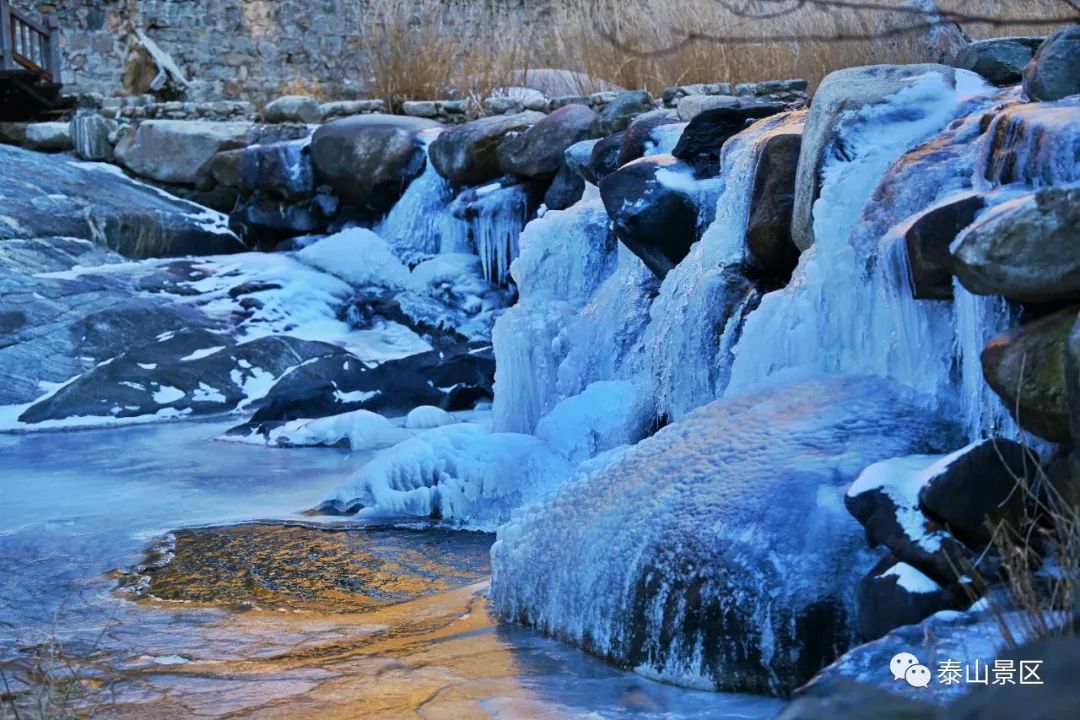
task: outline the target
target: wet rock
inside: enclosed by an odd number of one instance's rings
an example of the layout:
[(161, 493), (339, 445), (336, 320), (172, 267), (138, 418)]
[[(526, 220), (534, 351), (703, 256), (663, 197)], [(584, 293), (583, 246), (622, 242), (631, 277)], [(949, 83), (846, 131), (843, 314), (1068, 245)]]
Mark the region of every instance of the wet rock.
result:
[(988, 384), (1001, 398), (1018, 424), (1033, 433), (1053, 442), (1070, 443), (1068, 395), (1066, 388), (1066, 345), (1077, 318), (1077, 308), (1073, 307), (1048, 316), (993, 339), (984, 349), (981, 356), (983, 372)]
[(438, 123), (426, 119), (381, 115), (358, 115), (331, 122), (320, 127), (312, 137), (310, 152), (318, 181), (329, 185), (344, 202), (365, 211), (380, 215), (388, 210), (425, 166), (425, 156), (418, 133), (438, 127)]
[(111, 159), (113, 154), (113, 147), (110, 141), (110, 135), (115, 129), (115, 123), (107, 120), (97, 113), (78, 113), (70, 122), (69, 132), (72, 138), (75, 153), (79, 158), (90, 161), (106, 161)]
[(322, 109), (316, 101), (310, 97), (298, 95), (288, 95), (276, 99), (267, 104), (263, 111), (263, 116), (266, 121), (271, 123), (294, 122), (312, 124), (319, 122), (322, 118)]
[(799, 252), (791, 239), (791, 221), (794, 203), (795, 181), (801, 145), (801, 134), (807, 113), (791, 113), (786, 121), (784, 130), (771, 135), (762, 148), (755, 174), (751, 204), (751, 210), (746, 239), (750, 264), (755, 274), (763, 276), (775, 284), (785, 284), (798, 262)]
[(917, 215), (910, 223), (904, 235), (912, 293), (915, 299), (926, 300), (948, 300), (953, 298), (953, 263), (949, 248), (959, 233), (975, 221), (977, 215), (986, 206), (985, 198), (976, 193), (969, 193), (935, 206)]
[(560, 210), (568, 208), (581, 199), (585, 189), (585, 181), (568, 167), (564, 162), (544, 196), (543, 203), (550, 210)]
[(43, 155), (0, 145), (0, 183), (4, 188), (5, 201), (0, 208), (0, 239), (63, 236), (93, 240), (124, 255), (135, 258), (219, 254), (243, 251), (244, 247), (238, 238), (228, 230), (224, 217), (202, 207), (133, 181), (107, 168), (86, 167), (63, 157)]
[(694, 117), (684, 131), (672, 154), (676, 157), (691, 163), (699, 176), (714, 176), (719, 171), (722, 146), (729, 138), (742, 130), (752, 121), (773, 115), (785, 110), (786, 106), (781, 103), (740, 102), (739, 107), (724, 107), (705, 110)]
[(983, 214), (959, 239), (952, 255), (954, 272), (966, 289), (979, 295), (1002, 295), (1018, 303), (1060, 303), (1080, 300), (1080, 188), (1045, 188), (995, 207)]
[(1031, 449), (1017, 442), (1003, 438), (992, 438), (980, 441), (966, 447), (936, 464), (919, 493), (919, 506), (923, 511), (963, 542), (974, 548), (983, 548), (992, 541), (991, 529), (1002, 522), (1018, 530), (1022, 526), (1024, 495), (1018, 485), (1034, 478), (1039, 456)]
[(563, 161), (563, 154), (573, 144), (597, 136), (594, 127), (598, 117), (591, 109), (580, 105), (568, 105), (551, 113), (520, 135), (508, 137), (498, 147), (499, 166), (504, 173), (526, 178), (551, 177), (556, 173)]
[(849, 679), (837, 679), (831, 682), (818, 684), (803, 693), (776, 716), (776, 720), (866, 720), (868, 709), (873, 708), (873, 720), (940, 720), (940, 709), (917, 700), (900, 696), (875, 687), (857, 683)]
[(490, 116), (468, 122), (443, 133), (429, 145), (428, 156), (436, 170), (444, 177), (457, 185), (479, 185), (495, 179), (504, 174), (499, 165), (498, 147), (509, 134), (524, 132), (544, 117), (541, 113), (522, 112), (518, 114)]
[(1021, 183), (1029, 186), (1046, 187), (1070, 184), (1077, 180), (1076, 167), (1072, 159), (1077, 152), (1078, 138), (1075, 129), (1080, 122), (1080, 102), (1069, 99), (1051, 103), (1016, 103), (1008, 105), (997, 114), (988, 132), (990, 139), (978, 161), (985, 169), (985, 177), (995, 186), (999, 186)]
[(606, 106), (600, 114), (597, 134), (607, 135), (627, 129), (635, 117), (656, 109), (652, 96), (646, 91), (623, 91), (618, 94), (613, 101)]
[(1031, 62), (1024, 70), (1023, 85), (1025, 93), (1033, 100), (1046, 101), (1056, 100), (1073, 95), (1080, 94), (1080, 74), (1076, 71), (1080, 62), (1080, 26), (1072, 26), (1058, 31), (1049, 36), (1036, 52)]
[[(691, 246), (698, 238), (698, 208), (695, 198), (686, 190), (694, 184), (691, 167), (668, 154), (637, 160), (600, 180), (600, 194), (620, 241), (643, 261), (657, 277), (662, 278), (687, 255)], [(600, 149), (599, 143), (593, 154)]]
[(160, 182), (184, 185), (198, 185), (208, 177), (210, 164), (215, 154), (224, 150), (240, 148), (249, 144), (253, 127), (250, 123), (173, 120), (151, 120), (143, 122), (125, 134), (115, 148), (116, 159), (135, 175)]
[(955, 67), (976, 72), (992, 83), (999, 86), (1013, 85), (1021, 81), (1023, 72), (1045, 38), (1039, 37), (1003, 37), (974, 42), (961, 49), (951, 63)]
[(569, 147), (564, 154), (564, 161), (570, 170), (585, 181), (594, 184), (598, 182), (589, 168), (589, 164), (593, 150), (600, 141), (599, 139), (581, 141)]
[(858, 628), (863, 640), (874, 640), (901, 626), (915, 624), (941, 610), (960, 610), (970, 605), (970, 599), (959, 585), (944, 588), (915, 568), (889, 555), (860, 582), (858, 602)]
[(62, 152), (72, 149), (73, 145), (68, 123), (62, 122), (41, 122), (26, 124), (25, 129), (24, 140), (25, 146), (29, 149), (44, 152)]
[(838, 130), (850, 114), (859, 108), (880, 103), (928, 73), (938, 73), (950, 84), (954, 82), (954, 69), (943, 65), (923, 64), (919, 65), (882, 65), (844, 69), (830, 74), (822, 82), (815, 94), (804, 133), (796, 185), (796, 195), (793, 213), (792, 236), (796, 246), (802, 251), (813, 245), (812, 208), (820, 192), (820, 172), (825, 159), (835, 148)]
[(636, 117), (624, 133), (622, 145), (618, 159), (618, 167), (624, 165), (646, 155), (649, 151), (654, 150), (657, 144), (656, 130), (665, 126), (683, 124), (675, 111), (662, 109), (652, 111)]
[(619, 162), (622, 152), (625, 133), (617, 133), (596, 142), (592, 150), (587, 167), (588, 177), (592, 178), (591, 182), (598, 185), (606, 177), (617, 171), (623, 165)]

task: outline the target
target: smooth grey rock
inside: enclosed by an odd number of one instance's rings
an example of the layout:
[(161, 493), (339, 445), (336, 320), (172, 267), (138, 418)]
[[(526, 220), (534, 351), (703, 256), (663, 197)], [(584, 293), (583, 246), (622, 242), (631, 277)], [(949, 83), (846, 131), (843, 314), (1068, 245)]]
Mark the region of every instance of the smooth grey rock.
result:
[(178, 120), (149, 120), (141, 123), (122, 138), (115, 149), (116, 156), (120, 163), (135, 175), (160, 182), (185, 185), (197, 185), (208, 177), (210, 164), (215, 154), (224, 150), (240, 148), (250, 144), (251, 123)]
[(499, 164), (498, 148), (501, 142), (512, 133), (522, 133), (544, 118), (543, 114), (532, 112), (524, 112), (519, 114), (490, 116), (468, 122), (444, 132), (429, 145), (428, 158), (438, 172), (453, 183), (460, 185), (477, 185), (491, 181), (503, 174)]
[(1045, 39), (1041, 37), (1003, 37), (974, 42), (966, 46), (958, 52), (951, 64), (958, 68), (973, 71), (984, 77), (992, 83), (999, 86), (1012, 85), (1020, 82), (1025, 68), (1032, 59), (1035, 52)]
[(625, 130), (636, 117), (655, 109), (655, 104), (650, 94), (646, 91), (622, 91), (600, 112), (599, 127), (599, 134), (609, 134)]
[(266, 121), (272, 123), (294, 122), (310, 124), (316, 123), (323, 119), (323, 109), (315, 100), (307, 96), (299, 95), (288, 95), (276, 99), (267, 104), (263, 111), (263, 116)]
[(68, 123), (62, 122), (41, 122), (27, 124), (25, 128), (24, 142), (28, 149), (46, 152), (62, 152), (72, 149), (73, 145)]
[(1032, 100), (1051, 101), (1074, 95), (1080, 94), (1080, 24), (1060, 30), (1050, 35), (1039, 48), (1031, 62), (1024, 71), (1023, 82), (1024, 91)]
[(557, 173), (563, 161), (563, 154), (573, 144), (596, 136), (595, 124), (598, 118), (597, 114), (587, 107), (576, 105), (569, 105), (552, 112), (523, 133), (505, 138), (498, 148), (499, 165), (504, 173), (525, 178), (550, 177)]
[(981, 194), (970, 192), (953, 198), (948, 202), (918, 213), (909, 223), (904, 233), (904, 240), (913, 298), (921, 300), (949, 300), (953, 298), (953, 262), (949, 247), (960, 232), (974, 222), (979, 212), (985, 208), (986, 200)]
[(678, 100), (677, 111), (679, 117), (682, 121), (689, 122), (706, 110), (718, 108), (737, 108), (743, 106), (744, 100), (732, 95), (687, 95)]
[(96, 113), (80, 113), (71, 119), (69, 131), (72, 139), (75, 153), (79, 158), (90, 161), (106, 161), (111, 159), (113, 154), (113, 146), (109, 139), (116, 126), (115, 122), (110, 121)]

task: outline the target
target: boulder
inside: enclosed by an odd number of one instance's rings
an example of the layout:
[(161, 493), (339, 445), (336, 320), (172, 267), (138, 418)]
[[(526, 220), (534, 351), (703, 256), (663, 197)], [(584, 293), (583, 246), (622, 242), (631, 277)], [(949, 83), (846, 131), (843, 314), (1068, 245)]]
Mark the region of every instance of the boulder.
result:
[(1075, 129), (1080, 123), (1080, 102), (1071, 99), (1050, 103), (1008, 103), (996, 115), (989, 131), (989, 142), (984, 145), (976, 162), (985, 168), (985, 178), (995, 187), (1016, 184), (1039, 187), (1045, 187), (1072, 184), (1077, 179), (1075, 165), (1068, 160), (1077, 152), (1077, 135)]
[(693, 166), (698, 176), (714, 176), (719, 172), (722, 147), (729, 138), (742, 130), (753, 121), (780, 113), (787, 107), (781, 103), (740, 102), (739, 107), (722, 107), (703, 111), (694, 117), (683, 132), (672, 154), (677, 158), (687, 161)]
[(844, 499), (847, 509), (865, 529), (867, 542), (872, 547), (883, 545), (899, 560), (907, 563), (943, 586), (954, 585), (970, 562), (971, 552), (938, 524), (926, 517), (919, 508), (919, 494), (939, 456), (912, 456), (895, 458), (869, 465), (849, 489)]
[(921, 300), (951, 300), (953, 296), (953, 262), (949, 247), (962, 230), (974, 222), (979, 212), (985, 208), (986, 200), (982, 195), (973, 192), (950, 196), (946, 201), (917, 214), (909, 223), (904, 233), (905, 250), (907, 254), (909, 276), (913, 298)]
[(309, 124), (317, 123), (323, 118), (323, 112), (321, 106), (312, 98), (300, 95), (288, 95), (276, 99), (267, 104), (263, 111), (263, 118), (269, 123), (284, 123), (291, 122)]
[(697, 687), (785, 695), (809, 679), (856, 640), (855, 586), (873, 565), (856, 523), (842, 511), (842, 494), (861, 467), (884, 456), (923, 451), (940, 441), (942, 425), (916, 408), (913, 398), (894, 384), (875, 378), (845, 377), (781, 382), (707, 405), (635, 445), (612, 455), (583, 481), (567, 483), (540, 503), (518, 513), (500, 529), (492, 553), (491, 603), (501, 618), (527, 624), (625, 667), (638, 668)]
[(116, 159), (135, 175), (160, 182), (184, 185), (200, 185), (209, 175), (209, 168), (214, 155), (221, 151), (243, 147), (249, 144), (253, 127), (250, 123), (177, 120), (151, 120), (140, 123), (133, 131), (129, 130), (115, 147)]
[(598, 117), (591, 109), (580, 105), (568, 105), (551, 113), (523, 133), (505, 138), (498, 148), (499, 166), (504, 173), (526, 178), (550, 177), (555, 175), (563, 161), (563, 154), (573, 144), (596, 136), (594, 127)]
[(1023, 73), (1023, 88), (1028, 97), (1038, 101), (1051, 101), (1074, 95), (1080, 94), (1080, 74), (1076, 71), (1080, 63), (1080, 25), (1075, 25), (1052, 33), (1039, 48)]
[(793, 112), (788, 115), (763, 143), (756, 166), (751, 202), (751, 208), (746, 237), (749, 264), (755, 274), (762, 276), (773, 284), (784, 285), (798, 263), (799, 253), (791, 238), (791, 219), (793, 210), (797, 167), (801, 145), (801, 135), (806, 116), (806, 112)]
[(959, 237), (952, 253), (953, 271), (967, 290), (979, 295), (1002, 295), (1013, 301), (1025, 303), (1052, 303), (1080, 301), (1080, 188), (1056, 188), (1050, 187), (1001, 204), (987, 211)]
[(699, 83), (687, 85), (670, 87), (666, 88), (663, 94), (663, 104), (668, 107), (676, 107), (681, 99), (688, 96), (715, 95), (734, 96), (734, 86), (730, 83)]
[(489, 116), (468, 122), (444, 132), (431, 143), (428, 149), (428, 158), (437, 171), (445, 178), (458, 185), (479, 185), (495, 179), (503, 174), (499, 164), (498, 147), (508, 135), (525, 131), (544, 117), (541, 113), (523, 112), (518, 114)]
[(109, 161), (113, 155), (113, 146), (109, 139), (116, 126), (114, 122), (108, 120), (96, 113), (80, 113), (70, 120), (69, 129), (76, 156), (84, 160), (93, 161)]
[(423, 131), (439, 127), (438, 123), (426, 119), (383, 115), (359, 115), (338, 120), (321, 126), (312, 136), (310, 153), (318, 181), (329, 185), (344, 202), (377, 215), (387, 212), (424, 167), (425, 155), (419, 135)]
[(690, 166), (669, 155), (658, 155), (636, 161), (603, 178), (599, 186), (601, 197), (621, 242), (644, 262), (658, 278), (662, 278), (687, 255), (691, 246), (698, 238), (698, 223), (699, 209), (691, 191), (694, 181)]
[(543, 203), (549, 210), (562, 210), (568, 208), (581, 199), (585, 189), (585, 181), (568, 167), (564, 162), (544, 196)]
[(704, 111), (714, 109), (733, 109), (742, 107), (744, 100), (732, 95), (688, 95), (678, 100), (677, 111), (678, 117), (685, 122), (689, 122)]
[(28, 149), (44, 152), (62, 152), (72, 149), (73, 145), (68, 122), (40, 122), (38, 123), (30, 123), (25, 126), (24, 143)]
[(948, 456), (934, 465), (918, 495), (920, 509), (929, 517), (942, 525), (953, 535), (973, 548), (981, 549), (992, 541), (991, 528), (1003, 523), (1020, 530), (1024, 512), (1024, 494), (1020, 487), (1022, 483), (1034, 479), (1039, 462), (1037, 453), (1018, 442), (1003, 438), (992, 438), (976, 442)]
[(594, 184), (598, 182), (589, 168), (589, 164), (593, 150), (600, 140), (594, 139), (579, 142), (569, 147), (564, 154), (564, 161), (570, 170), (585, 181)]
[(11, 122), (5, 121), (0, 123), (0, 143), (17, 145), (21, 146), (25, 144), (26, 140), (26, 128), (30, 123), (19, 121)]
[(325, 103), (319, 106), (323, 121), (367, 113), (385, 113), (385, 102), (380, 99), (370, 99), (371, 100), (336, 101)]
[(801, 252), (813, 245), (812, 208), (819, 195), (821, 169), (826, 158), (835, 148), (838, 130), (856, 109), (883, 102), (895, 93), (909, 86), (928, 73), (938, 73), (950, 84), (954, 82), (954, 69), (943, 65), (927, 64), (910, 65), (882, 65), (850, 68), (833, 72), (824, 79), (816, 91), (804, 132), (796, 184), (796, 194), (793, 212), (792, 239)]
[(1044, 39), (1040, 37), (1004, 37), (979, 41), (968, 44), (957, 53), (951, 64), (957, 68), (973, 71), (984, 77), (993, 84), (1000, 86), (1013, 85), (1020, 82), (1025, 68), (1031, 60)]
[(657, 129), (666, 126), (683, 124), (677, 113), (669, 109), (659, 109), (637, 116), (623, 134), (622, 146), (618, 158), (618, 167), (624, 165), (656, 150), (659, 143)]
[(43, 155), (8, 146), (0, 146), (0, 186), (4, 187), (4, 201), (0, 208), (0, 239), (62, 236), (91, 239), (124, 255), (135, 258), (219, 254), (243, 251), (245, 247), (228, 228), (225, 217), (205, 208), (129, 179), (115, 169), (88, 167), (64, 157)]
[(620, 161), (625, 137), (625, 133), (617, 133), (597, 141), (593, 147), (587, 166), (588, 175), (593, 183), (598, 185), (606, 177), (618, 170), (622, 165)]
[(858, 628), (863, 640), (874, 640), (882, 637), (897, 627), (915, 624), (939, 611), (964, 609), (971, 601), (960, 586), (944, 588), (912, 566), (888, 556), (860, 582), (858, 601)]
[(981, 356), (983, 372), (987, 382), (1000, 397), (1019, 425), (1033, 433), (1052, 442), (1070, 443), (1068, 395), (1066, 388), (1066, 348), (1070, 334), (1076, 322), (1078, 307), (1073, 307), (1050, 315), (993, 339), (984, 349)]
[(621, 92), (601, 111), (598, 126), (597, 134), (607, 135), (627, 129), (636, 117), (655, 109), (655, 104), (651, 95), (646, 91), (628, 91)]

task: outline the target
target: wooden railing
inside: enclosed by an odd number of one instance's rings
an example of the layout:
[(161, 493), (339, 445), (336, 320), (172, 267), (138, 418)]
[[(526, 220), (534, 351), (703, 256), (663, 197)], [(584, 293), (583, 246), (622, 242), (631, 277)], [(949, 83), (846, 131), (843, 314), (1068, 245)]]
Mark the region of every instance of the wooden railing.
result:
[(59, 22), (54, 14), (48, 15), (44, 27), (12, 6), (9, 0), (0, 0), (0, 70), (6, 71), (23, 69), (39, 74), (47, 81), (59, 83), (61, 63)]

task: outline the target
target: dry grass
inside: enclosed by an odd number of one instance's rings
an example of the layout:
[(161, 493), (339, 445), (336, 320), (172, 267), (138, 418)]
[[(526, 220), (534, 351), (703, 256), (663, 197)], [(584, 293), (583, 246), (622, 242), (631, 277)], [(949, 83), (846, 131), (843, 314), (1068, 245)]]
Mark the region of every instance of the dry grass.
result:
[[(831, 10), (810, 6), (774, 19), (752, 19), (731, 11), (730, 7), (768, 8), (749, 0), (551, 0), (540, 10), (516, 10), (508, 0), (371, 0), (361, 32), (365, 52), (371, 57), (375, 92), (396, 108), (405, 99), (433, 99), (447, 95), (447, 88), (459, 87), (469, 94), (481, 95), (511, 78), (515, 70), (546, 67), (567, 68), (627, 88), (643, 88), (658, 93), (665, 87), (683, 83), (729, 81), (734, 82), (801, 77), (815, 84), (828, 73), (843, 67), (878, 63), (940, 61), (940, 51), (926, 45), (924, 32), (902, 33), (912, 18), (876, 9)], [(942, 8), (1004, 19), (1047, 18), (1047, 25), (972, 25), (964, 28), (975, 37), (1045, 32), (1057, 26), (1052, 19), (1079, 12), (1062, 0), (941, 0)], [(775, 41), (777, 37), (839, 35), (885, 34), (879, 39), (838, 42), (811, 41)], [(688, 33), (751, 38), (758, 42), (733, 44), (704, 40), (682, 43)], [(901, 4), (900, 0), (867, 0), (884, 8)], [(675, 46), (673, 51), (656, 57), (648, 53)], [(523, 24), (523, 17), (539, 17), (529, 28)], [(604, 34), (616, 39), (617, 45), (603, 40)], [(596, 89), (582, 86), (581, 93)]]

